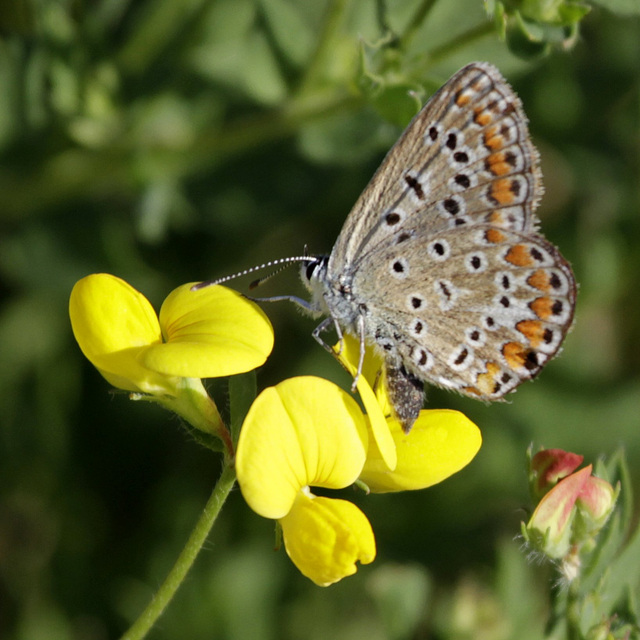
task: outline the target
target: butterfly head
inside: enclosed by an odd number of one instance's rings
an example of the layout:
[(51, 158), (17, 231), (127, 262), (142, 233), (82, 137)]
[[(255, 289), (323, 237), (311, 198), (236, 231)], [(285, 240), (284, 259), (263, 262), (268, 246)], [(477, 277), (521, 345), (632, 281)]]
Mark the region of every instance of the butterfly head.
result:
[(327, 268), (329, 256), (324, 255), (315, 256), (309, 261), (301, 265), (300, 274), (302, 281), (311, 294), (312, 298), (310, 304), (314, 310), (321, 311), (326, 311), (326, 305), (324, 295), (326, 288)]

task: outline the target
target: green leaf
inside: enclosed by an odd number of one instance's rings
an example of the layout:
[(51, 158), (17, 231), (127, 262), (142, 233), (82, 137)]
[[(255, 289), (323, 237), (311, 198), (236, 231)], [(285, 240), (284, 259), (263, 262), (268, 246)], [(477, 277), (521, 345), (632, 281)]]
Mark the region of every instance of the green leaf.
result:
[(634, 533), (629, 543), (621, 554), (609, 565), (610, 569), (608, 573), (606, 585), (606, 604), (606, 609), (609, 610), (610, 614), (614, 613), (614, 605), (620, 603), (626, 592), (633, 592), (637, 590), (640, 573), (640, 528), (637, 528)]
[(571, 25), (576, 24), (590, 12), (590, 7), (584, 4), (576, 2), (574, 3), (570, 2), (562, 5), (558, 9), (558, 16), (562, 25)]
[(242, 74), (244, 81), (244, 87), (248, 94), (260, 102), (267, 104), (277, 104), (287, 95), (287, 87), (275, 53), (271, 44), (265, 34), (260, 32), (254, 34), (245, 45), (246, 57), (242, 69)]
[(371, 100), (374, 107), (383, 118), (400, 127), (405, 127), (417, 113), (422, 105), (421, 101), (418, 96), (421, 92), (418, 86), (406, 83), (391, 86), (387, 86), (381, 91)]
[(544, 31), (539, 24), (530, 22), (523, 19), (518, 12), (515, 18), (509, 19), (506, 31), (506, 41), (509, 48), (515, 55), (526, 60), (534, 59), (545, 56), (550, 52), (551, 48), (550, 44), (544, 40)]
[(596, 462), (594, 474), (612, 483), (614, 487), (619, 482), (621, 489), (618, 496), (616, 508), (610, 520), (598, 537), (596, 549), (586, 560), (582, 572), (582, 591), (587, 592), (596, 588), (596, 583), (601, 580), (617, 555), (619, 555), (625, 540), (629, 538), (629, 529), (633, 515), (633, 494), (632, 485), (623, 451), (619, 449), (606, 463), (601, 460)]

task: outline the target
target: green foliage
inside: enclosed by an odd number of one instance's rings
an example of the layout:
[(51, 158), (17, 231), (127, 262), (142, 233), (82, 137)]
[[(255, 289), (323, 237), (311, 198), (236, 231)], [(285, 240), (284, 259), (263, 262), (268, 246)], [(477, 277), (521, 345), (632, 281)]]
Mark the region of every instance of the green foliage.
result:
[[(273, 547), (272, 525), (250, 513), (236, 491), (225, 506), (207, 551), (150, 637), (203, 639), (346, 638), (542, 638), (547, 614), (561, 611), (563, 594), (548, 606), (549, 568), (527, 563), (516, 540), (527, 488), (522, 454), (530, 442), (573, 450), (590, 460), (624, 447), (630, 473), (614, 453), (605, 468), (623, 487), (618, 506), (580, 588), (581, 635), (615, 613), (618, 634), (636, 624), (640, 544), (630, 525), (638, 518), (630, 490), (640, 482), (640, 353), (639, 260), (640, 12), (637, 0), (598, 0), (586, 16), (578, 3), (555, 3), (559, 18), (546, 22), (527, 3), (412, 0), (327, 0), (307, 3), (290, 0), (100, 0), (93, 2), (23, 0), (3, 3), (0, 13), (0, 288), (0, 637), (19, 640), (117, 637), (136, 618), (177, 557), (219, 473), (217, 459), (157, 408), (110, 392), (73, 343), (66, 310), (73, 283), (90, 272), (110, 272), (127, 280), (158, 304), (178, 284), (223, 275), (280, 256), (329, 251), (347, 212), (408, 119), (446, 78), (470, 60), (487, 59), (500, 66), (521, 96), (542, 161), (546, 192), (540, 211), (545, 233), (570, 258), (581, 286), (574, 329), (561, 356), (506, 403), (489, 407), (433, 389), (429, 405), (461, 409), (483, 429), (484, 447), (469, 469), (427, 492), (370, 498), (367, 512), (376, 530), (380, 558), (356, 576), (324, 591), (306, 582)], [(309, 336), (314, 324), (283, 305), (266, 308), (276, 328), (276, 350), (257, 378), (261, 388), (295, 374), (318, 374), (349, 384), (346, 376)], [(284, 274), (264, 285), (264, 295), (300, 292), (294, 274)], [(221, 410), (226, 406), (227, 390), (217, 383), (211, 387)], [(613, 595), (605, 602), (589, 596), (602, 589)]]

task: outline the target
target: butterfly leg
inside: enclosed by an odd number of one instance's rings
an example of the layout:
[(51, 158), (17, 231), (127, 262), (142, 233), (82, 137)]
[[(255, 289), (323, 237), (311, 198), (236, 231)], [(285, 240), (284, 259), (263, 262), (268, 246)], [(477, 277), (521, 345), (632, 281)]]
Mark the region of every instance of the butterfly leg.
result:
[[(328, 317), (319, 325), (314, 330), (312, 334), (315, 340), (335, 357), (342, 353), (344, 343), (342, 330), (339, 324), (335, 318)], [(358, 380), (362, 372), (365, 353), (365, 349), (364, 316), (359, 316), (357, 324), (360, 343), (359, 358), (358, 365), (351, 388), (351, 391), (355, 393)], [(328, 328), (332, 321), (339, 340), (339, 347), (337, 352), (321, 338), (320, 334)]]
[[(334, 356), (339, 356), (342, 352), (344, 343), (342, 330), (337, 320), (331, 317), (326, 317), (314, 330), (312, 335), (316, 341)], [(365, 331), (364, 316), (360, 315), (357, 321), (357, 327), (360, 347), (358, 365), (351, 388), (352, 393), (356, 391), (356, 386), (362, 371), (365, 354)], [(324, 331), (328, 329), (332, 322), (339, 340), (339, 347), (337, 352), (323, 340), (320, 334)]]
[[(343, 334), (341, 328), (335, 319), (331, 317), (327, 317), (313, 330), (312, 337), (326, 350), (334, 356), (342, 354), (343, 344)], [(325, 331), (330, 327), (331, 323), (333, 323), (336, 332), (339, 340), (339, 347), (338, 352), (334, 351), (333, 347), (324, 341), (320, 334)]]
[(311, 314), (317, 314), (318, 310), (312, 303), (296, 296), (281, 295), (283, 296), (275, 296), (263, 298), (258, 298), (249, 296), (245, 296), (247, 299), (257, 303), (264, 302), (276, 302), (287, 301), (295, 304)]
[[(336, 319), (332, 317), (327, 317), (313, 330), (312, 335), (315, 340), (326, 350), (334, 356), (342, 354), (344, 343), (342, 328)], [(357, 370), (351, 388), (352, 392), (355, 392), (357, 383), (362, 371), (365, 353), (365, 320), (364, 315), (359, 315), (357, 321), (357, 330), (359, 338), (359, 358)], [(246, 296), (247, 298), (255, 302), (272, 302), (289, 301), (301, 307), (305, 310), (314, 314), (319, 310), (311, 303), (303, 299), (296, 296), (276, 296), (264, 298), (255, 298)], [(334, 351), (333, 347), (325, 342), (321, 336), (321, 333), (327, 330), (332, 323), (336, 332), (339, 343), (338, 352)]]

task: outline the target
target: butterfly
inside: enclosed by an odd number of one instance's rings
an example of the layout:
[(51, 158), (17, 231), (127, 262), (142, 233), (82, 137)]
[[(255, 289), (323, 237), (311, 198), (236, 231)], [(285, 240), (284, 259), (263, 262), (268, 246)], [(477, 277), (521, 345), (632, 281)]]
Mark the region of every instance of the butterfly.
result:
[(313, 314), (327, 316), (312, 335), (325, 346), (320, 334), (333, 325), (341, 341), (344, 331), (360, 339), (360, 355), (356, 378), (361, 374), (366, 345), (373, 345), (384, 359), (386, 389), (396, 417), (408, 433), (423, 406), (425, 382), (485, 401), (499, 400), (526, 380), (532, 379), (558, 351), (573, 321), (576, 293), (574, 272), (558, 250), (540, 234), (535, 212), (543, 191), (538, 152), (532, 144), (521, 102), (499, 71), (489, 63), (473, 62), (456, 73), (432, 96), (393, 146), (351, 210), (330, 254), (281, 259), (260, 267), (300, 260), (302, 279), (312, 295), (310, 302), (294, 296), (277, 296), (266, 300), (291, 300)]
[(330, 255), (317, 257), (303, 266), (303, 278), (313, 297), (307, 308), (328, 315), (314, 335), (333, 323), (340, 337), (343, 330), (357, 336), (361, 341), (360, 372), (366, 344), (373, 344), (384, 357), (387, 389), (397, 417), (408, 433), (423, 406), (425, 382), (483, 400), (498, 400), (526, 380), (532, 379), (558, 351), (573, 321), (576, 287), (573, 271), (560, 252), (539, 233), (535, 211), (543, 191), (538, 153), (532, 143), (521, 102), (497, 69), (488, 63), (476, 62), (462, 68), (427, 102), (394, 145), (349, 214)]

